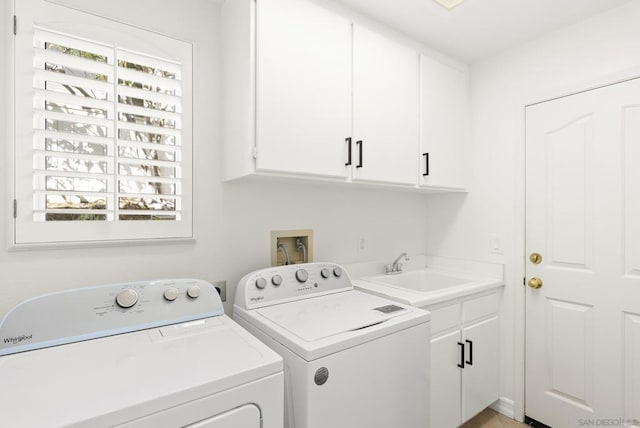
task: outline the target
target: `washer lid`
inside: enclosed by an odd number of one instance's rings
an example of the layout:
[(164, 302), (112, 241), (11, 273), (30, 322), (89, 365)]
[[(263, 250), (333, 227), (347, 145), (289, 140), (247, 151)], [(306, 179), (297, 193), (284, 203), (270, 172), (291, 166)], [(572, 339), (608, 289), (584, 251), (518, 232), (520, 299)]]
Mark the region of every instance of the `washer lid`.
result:
[(345, 292), (332, 295), (309, 299), (286, 304), (258, 309), (258, 313), (306, 342), (310, 342), (331, 337), (342, 333), (360, 330), (367, 327), (379, 324), (398, 316), (407, 313), (411, 310), (389, 302), (383, 302), (371, 295), (351, 292)]
[(427, 312), (406, 306), (372, 295), (353, 290), (259, 309), (255, 311), (260, 319), (267, 320), (265, 324), (274, 326), (276, 330), (281, 330), (275, 332), (285, 344), (307, 360), (311, 360), (328, 353), (337, 351), (397, 330), (428, 321), (430, 316)]

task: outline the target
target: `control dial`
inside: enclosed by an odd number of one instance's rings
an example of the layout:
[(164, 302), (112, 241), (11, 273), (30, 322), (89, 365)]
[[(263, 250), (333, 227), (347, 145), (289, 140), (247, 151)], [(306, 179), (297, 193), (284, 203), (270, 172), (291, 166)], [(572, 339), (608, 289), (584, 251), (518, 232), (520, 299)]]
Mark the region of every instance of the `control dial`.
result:
[(171, 287), (169, 288), (168, 288), (164, 291), (163, 296), (167, 301), (175, 301), (178, 296), (178, 291), (175, 287)]
[(303, 269), (300, 269), (296, 271), (295, 275), (297, 280), (302, 283), (306, 282), (308, 278), (308, 273), (307, 271)]
[(267, 284), (266, 280), (264, 278), (260, 277), (261, 278), (256, 279), (255, 284), (256, 288), (260, 289), (261, 290), (265, 288)]
[(195, 299), (199, 297), (200, 295), (200, 290), (201, 292), (200, 286), (196, 285), (192, 285), (187, 288), (187, 294), (190, 298)]
[(138, 295), (136, 291), (132, 289), (124, 289), (117, 294), (116, 298), (116, 302), (119, 307), (124, 308), (130, 308), (136, 304), (138, 300)]
[(331, 273), (329, 269), (327, 268), (323, 268), (320, 273), (321, 273), (322, 278), (326, 279), (330, 277)]
[(335, 277), (340, 277), (342, 274), (342, 269), (340, 267), (336, 267), (333, 269), (333, 273)]
[(277, 287), (278, 285), (279, 287), (282, 283), (282, 277), (279, 275), (274, 275), (271, 280), (272, 284)]

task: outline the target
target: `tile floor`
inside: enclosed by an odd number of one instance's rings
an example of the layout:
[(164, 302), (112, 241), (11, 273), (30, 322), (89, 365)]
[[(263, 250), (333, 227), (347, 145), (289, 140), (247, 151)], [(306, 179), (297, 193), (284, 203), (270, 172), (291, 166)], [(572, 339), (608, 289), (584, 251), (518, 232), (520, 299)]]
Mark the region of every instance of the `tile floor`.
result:
[(528, 427), (528, 425), (513, 420), (489, 408), (488, 408), (462, 426), (462, 428), (519, 428)]

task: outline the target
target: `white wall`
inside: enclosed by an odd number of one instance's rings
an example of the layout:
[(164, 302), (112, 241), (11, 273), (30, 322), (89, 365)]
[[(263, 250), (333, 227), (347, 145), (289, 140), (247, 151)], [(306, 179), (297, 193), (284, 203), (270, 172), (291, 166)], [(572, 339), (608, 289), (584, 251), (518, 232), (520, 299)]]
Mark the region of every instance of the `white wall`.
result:
[[(59, 0), (59, 2), (195, 42), (195, 112), (196, 206), (195, 215), (197, 238), (193, 243), (165, 245), (7, 252), (9, 215), (8, 203), (11, 198), (7, 176), (0, 176), (0, 200), (3, 204), (0, 216), (0, 319), (13, 306), (24, 299), (48, 292), (94, 284), (160, 277), (197, 277), (210, 280), (226, 279), (230, 288), (227, 292), (232, 299), (234, 286), (245, 272), (269, 265), (270, 229), (314, 228), (316, 260), (330, 260), (344, 263), (375, 259), (392, 259), (402, 251), (425, 253), (425, 195), (308, 184), (262, 183), (240, 183), (222, 184), (219, 179), (219, 5), (212, 0), (191, 0), (187, 2), (160, 0)], [(10, 16), (2, 9), (0, 34), (7, 35)], [(0, 129), (6, 129), (6, 111), (12, 105), (5, 103), (0, 106)], [(357, 252), (357, 237), (366, 237), (366, 252)], [(4, 144), (0, 150), (4, 162), (8, 162)], [(7, 100), (4, 86), (0, 91), (0, 99)], [(7, 58), (6, 52), (0, 52), (1, 58)], [(4, 75), (0, 73), (0, 81), (5, 82)]]
[[(516, 305), (522, 302), (523, 232), (523, 220), (518, 211), (523, 202), (522, 185), (524, 137), (524, 106), (529, 103), (554, 97), (625, 77), (640, 75), (640, 1), (634, 0), (624, 6), (472, 65), (471, 76), (473, 175), (471, 192), (464, 201), (450, 195), (428, 200), (427, 235), (427, 246), (430, 253), (441, 255), (492, 261), (503, 261), (506, 265), (507, 286), (504, 296), (502, 334), (503, 351), (501, 357), (502, 370), (501, 395), (510, 399), (519, 396), (514, 387), (519, 367), (513, 363), (519, 353), (515, 346), (521, 333), (513, 327), (517, 317), (523, 317), (523, 308)], [(504, 255), (491, 254), (490, 242), (492, 235), (502, 236)]]

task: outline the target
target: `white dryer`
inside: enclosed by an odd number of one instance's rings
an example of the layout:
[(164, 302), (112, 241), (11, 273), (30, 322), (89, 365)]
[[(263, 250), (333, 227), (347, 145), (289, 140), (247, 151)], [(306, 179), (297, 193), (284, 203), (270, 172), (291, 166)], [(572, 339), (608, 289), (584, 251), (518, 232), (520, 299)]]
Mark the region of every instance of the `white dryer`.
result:
[(117, 284), (84, 288), (46, 295), (26, 301), (14, 308), (0, 323), (0, 388), (1, 426), (20, 428), (67, 427), (114, 427), (271, 428), (281, 428), (283, 423), (283, 365), (280, 357), (225, 315), (217, 292), (211, 284), (198, 280), (181, 279)]
[(355, 290), (347, 273), (338, 265), (331, 263), (312, 263), (269, 268), (252, 272), (241, 279), (236, 292), (233, 318), (282, 356), (285, 363), (285, 426), (291, 428), (424, 428), (429, 426), (429, 345), (430, 317), (428, 312)]

